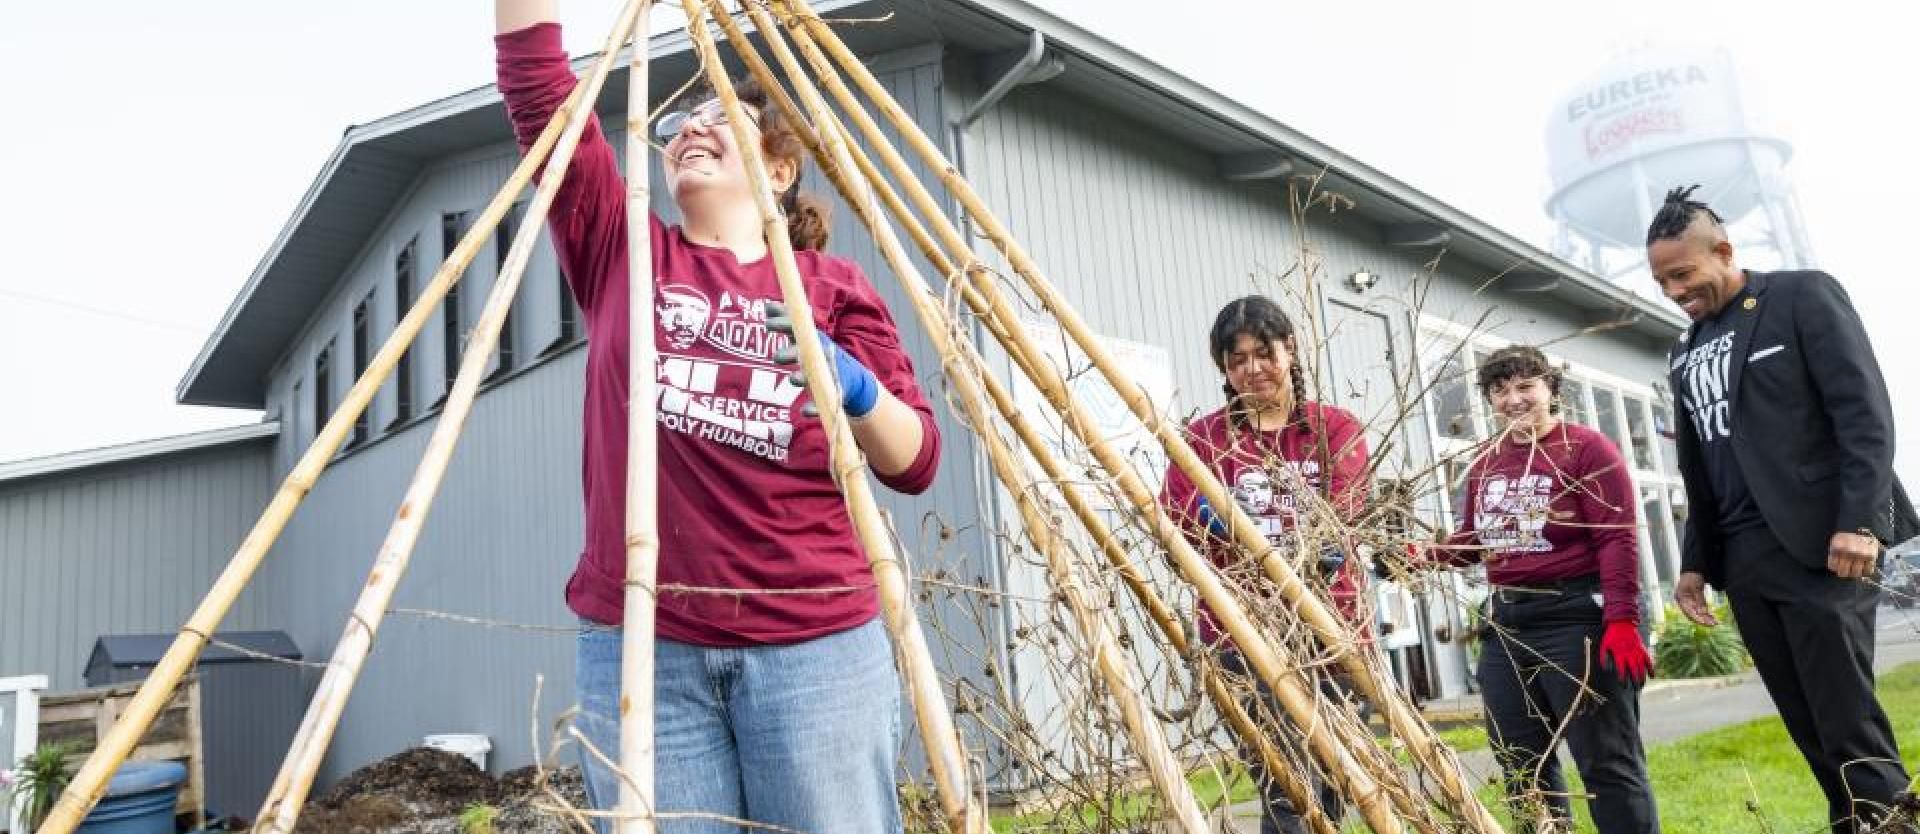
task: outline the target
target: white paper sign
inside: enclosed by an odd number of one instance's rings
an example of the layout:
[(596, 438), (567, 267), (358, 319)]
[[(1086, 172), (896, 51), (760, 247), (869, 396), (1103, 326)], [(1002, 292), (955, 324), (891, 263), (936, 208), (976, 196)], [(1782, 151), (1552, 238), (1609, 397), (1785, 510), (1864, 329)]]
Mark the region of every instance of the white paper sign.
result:
[[(1065, 378), (1090, 427), (1115, 450), (1124, 455), (1151, 490), (1158, 490), (1164, 475), (1167, 457), (1158, 441), (1149, 433), (1121, 396), (1077, 346), (1070, 343), (1056, 325), (1029, 320), (1022, 323), (1054, 368)], [(1172, 400), (1174, 392), (1173, 374), (1169, 352), (1160, 346), (1101, 335), (1099, 342), (1131, 381), (1146, 392), (1154, 410), (1164, 418), (1176, 413)], [(1095, 462), (1085, 447), (1073, 435), (1049, 403), (1023, 374), (1015, 372), (1014, 398), (1023, 415), (1046, 439), (1055, 454), (1069, 469), (1070, 479)], [(1100, 508), (1110, 507), (1106, 490), (1086, 490)], [(1037, 478), (1041, 476), (1037, 465), (1029, 461)], [(1103, 470), (1098, 477), (1105, 481)]]

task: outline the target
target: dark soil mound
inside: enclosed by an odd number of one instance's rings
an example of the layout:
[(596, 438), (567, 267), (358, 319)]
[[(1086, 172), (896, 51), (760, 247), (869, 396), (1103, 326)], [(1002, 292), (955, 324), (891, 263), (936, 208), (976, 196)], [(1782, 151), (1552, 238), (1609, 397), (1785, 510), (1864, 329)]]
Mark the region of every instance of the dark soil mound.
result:
[(340, 810), (356, 799), (374, 797), (390, 800), (408, 809), (414, 817), (455, 814), (472, 803), (494, 803), (498, 794), (498, 783), (463, 756), (429, 748), (413, 748), (357, 770), (310, 803), (327, 809)]
[[(498, 808), (493, 829), (500, 834), (571, 834), (568, 815), (554, 813), (557, 806), (552, 795), (541, 789), (538, 770), (532, 766), (511, 771), (497, 781), (460, 755), (417, 747), (359, 769), (306, 804), (298, 824), (298, 834), (460, 834), (457, 818), (468, 806), (485, 803)], [(568, 806), (585, 807), (585, 795), (578, 769), (564, 768), (547, 772), (548, 784)]]

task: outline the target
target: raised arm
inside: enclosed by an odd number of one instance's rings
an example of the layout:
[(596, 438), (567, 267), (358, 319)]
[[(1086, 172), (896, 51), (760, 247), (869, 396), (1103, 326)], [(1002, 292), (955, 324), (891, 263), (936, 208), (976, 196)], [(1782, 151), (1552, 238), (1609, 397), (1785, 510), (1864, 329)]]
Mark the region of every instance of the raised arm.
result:
[[(614, 267), (625, 257), (626, 237), (625, 189), (612, 147), (607, 142), (596, 116), (587, 124), (549, 216), (552, 239), (563, 272), (582, 310), (592, 310), (598, 301), (600, 284), (621, 271)], [(524, 151), (539, 135), (577, 83), (563, 48), (553, 0), (496, 0), (496, 43), (497, 79), (519, 146)]]
[(542, 22), (558, 22), (557, 0), (496, 0), (496, 34), (504, 34), (518, 31)]

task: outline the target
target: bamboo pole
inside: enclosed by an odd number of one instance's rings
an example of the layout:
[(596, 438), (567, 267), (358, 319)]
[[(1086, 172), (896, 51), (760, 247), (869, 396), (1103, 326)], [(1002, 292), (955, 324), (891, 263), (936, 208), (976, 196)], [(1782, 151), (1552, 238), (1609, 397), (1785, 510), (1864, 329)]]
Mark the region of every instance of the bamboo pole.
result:
[(592, 105), (646, 0), (629, 0), (585, 82), (579, 99), (570, 99), (552, 118), (566, 123), (542, 179), (469, 341), (443, 411), (371, 571), (271, 791), (256, 819), (262, 834), (291, 834), (332, 736), (420, 534), (459, 439), (514, 296), (578, 142), (592, 115)]
[[(1028, 539), (1046, 558), (1048, 571), (1091, 653), (1094, 668), (1119, 708), (1124, 726), (1151, 779), (1187, 834), (1207, 834), (1207, 823), (1184, 770), (1146, 704), (1128, 652), (1116, 640), (1108, 613), (1091, 599), (1079, 579), (1081, 572), (1055, 525), (1045, 520), (1031, 479), (985, 415), (970, 366), (949, 374), (965, 416), (985, 443), (995, 475), (1015, 497)], [(889, 267), (902, 279), (925, 331), (942, 357), (959, 357), (943, 314), (890, 226), (884, 221), (872, 189), (856, 188), (843, 194), (866, 222)], [(826, 158), (822, 163), (841, 175), (856, 167), (823, 96), (806, 78), (769, 17), (749, 4), (749, 12), (775, 55), (789, 70), (789, 77), (813, 119), (814, 131)], [(762, 87), (779, 87), (778, 82), (745, 35), (717, 0), (704, 1)], [(801, 113), (788, 111), (790, 122), (805, 123)], [(857, 183), (836, 175), (836, 186)]]
[[(98, 801), (111, 778), (155, 720), (247, 584), (291, 518), (352, 431), (354, 425), (438, 307), (542, 165), (561, 134), (563, 124), (557, 120), (544, 129), (504, 185), (424, 287), (419, 296), (291, 470), (223, 570), (112, 727), (77, 772), (40, 830), (44, 834), (70, 834)], [(562, 106), (571, 108), (578, 99), (577, 89)]]
[[(794, 16), (881, 110), (923, 161), (934, 168), (945, 185), (1029, 287), (1167, 452), (1171, 460), (1199, 487), (1212, 506), (1226, 508), (1234, 539), (1255, 557), (1293, 611), (1335, 655), (1363, 695), (1380, 709), (1396, 737), (1407, 743), (1416, 760), (1436, 775), (1453, 810), (1478, 833), (1500, 832), (1499, 824), (1479, 802), (1461, 773), (1458, 761), (1364, 652), (1342, 651), (1352, 643), (1330, 608), (1301, 579), (1240, 508), (1175, 427), (1154, 412), (1149, 397), (1120, 368), (1065, 299), (1040, 272), (1034, 262), (947, 159), (804, 0), (780, 0), (790, 6)], [(976, 274), (976, 284), (991, 301), (998, 289)]]
[[(1307, 745), (1379, 834), (1402, 831), (1379, 783), (1361, 767), (1353, 752), (1332, 734), (1312, 731), (1320, 722), (1302, 665), (1284, 660), (1285, 654), (1270, 643), (1224, 586), (1212, 568), (1159, 509), (1154, 495), (1141, 483), (1124, 458), (1082, 420), (1074, 400), (1056, 369), (1032, 358), (1042, 356), (977, 262), (970, 259), (965, 270), (974, 277), (974, 288), (992, 308), (979, 314), (1000, 320), (1010, 354), (1030, 357), (1024, 367), (1055, 409), (1128, 493), (1129, 499), (1187, 579), (1220, 618), (1251, 665), (1267, 683), (1286, 712), (1303, 729)], [(815, 25), (825, 31), (822, 40), (833, 37), (803, 3), (790, 3), (789, 30), (821, 81), (848, 112), (952, 251), (968, 252), (965, 240), (944, 216), (872, 120), (845, 87), (815, 41)], [(904, 116), (876, 80), (835, 40), (835, 56), (875, 102), (894, 119)], [(899, 129), (924, 140), (915, 128), (903, 124)], [(942, 166), (946, 177), (958, 177), (950, 166)], [(1379, 753), (1370, 746), (1362, 755)]]
[(659, 547), (657, 476), (657, 356), (653, 309), (654, 287), (650, 222), (649, 55), (646, 23), (652, 0), (641, 0), (631, 48), (628, 79), (627, 126), (627, 223), (629, 263), (629, 361), (628, 454), (626, 488), (626, 560), (622, 631), (622, 686), (618, 759), (625, 776), (620, 782), (616, 828), (619, 834), (653, 834), (656, 828), (654, 817), (655, 799), (654, 665), (657, 571)]
[(1142, 696), (1144, 688), (1134, 674), (1131, 655), (1116, 641), (1109, 611), (1092, 600), (1081, 582), (1082, 571), (1073, 561), (1058, 528), (1043, 517), (1034, 483), (1025, 475), (995, 428), (989, 425), (976, 400), (968, 410), (970, 419), (975, 420), (999, 480), (1015, 497), (1027, 537), (1044, 556), (1053, 586), (1070, 611), (1091, 656), (1092, 664), (1118, 709), (1135, 751), (1147, 768), (1150, 779), (1183, 830), (1191, 834), (1206, 834), (1208, 826), (1181, 764)]
[[(924, 331), (931, 335), (964, 405), (979, 403), (975, 380), (986, 388), (990, 400), (1040, 467), (1047, 482), (1055, 484), (1076, 516), (1178, 656), (1188, 656), (1189, 645), (1181, 622), (1134, 566), (1105, 523), (1092, 508), (1081, 489), (1070, 481), (1049, 447), (1019, 414), (1010, 394), (993, 374), (978, 372), (983, 363), (969, 342), (950, 339), (954, 324), (924, 278), (905, 255), (892, 228), (878, 211), (881, 204), (904, 226), (928, 261), (945, 274), (952, 273), (952, 264), (858, 146), (843, 140), (847, 133), (789, 49), (770, 15), (756, 3), (744, 4), (793, 86), (800, 90), (819, 131), (809, 129), (807, 142), (819, 166), (870, 230), (891, 270), (901, 279)], [(1199, 670), (1207, 692), (1221, 714), (1291, 800), (1314, 834), (1337, 834), (1336, 826), (1322, 811), (1311, 790), (1257, 726), (1215, 668), (1203, 665)], [(794, 124), (807, 124), (764, 62), (730, 19), (718, 16), (745, 63), (764, 88), (782, 90), (776, 99)], [(977, 432), (993, 431), (975, 405), (964, 415)], [(841, 139), (824, 143), (814, 135), (831, 131)], [(1022, 485), (1006, 483), (1015, 496), (1025, 491)], [(864, 180), (851, 177), (849, 167), (862, 171)]]
[(847, 424), (837, 385), (817, 335), (812, 310), (758, 145), (706, 25), (705, 9), (701, 3), (689, 3), (687, 30), (708, 77), (726, 111), (737, 147), (751, 180), (770, 254), (793, 325), (793, 337), (807, 384), (828, 436), (832, 470), (843, 494), (863, 550), (867, 553), (882, 609), (914, 707), (944, 813), (953, 830), (962, 834), (986, 834), (987, 815), (972, 795), (960, 739), (918, 621), (894, 543), (865, 474), (865, 462)]
[[(796, 125), (819, 166), (875, 238), (892, 237), (897, 246), (897, 236), (880, 215), (876, 202), (901, 223), (924, 257), (943, 275), (954, 274), (953, 264), (859, 146), (845, 141), (846, 128), (822, 101), (814, 116), (823, 124), (832, 125), (842, 138), (836, 149), (830, 152), (758, 54), (749, 47), (740, 57), (763, 86), (775, 90), (774, 99)], [(1116, 569), (1152, 617), (1170, 637), (1176, 634), (1184, 647), (1184, 633), (1176, 616), (1146, 583), (1111, 536), (1095, 533)], [(783, 69), (797, 87), (803, 85), (819, 93), (783, 39), (776, 37), (779, 27), (757, 2), (745, 4), (758, 29), (767, 37)], [(897, 265), (881, 243), (882, 251), (918, 308), (922, 296), (933, 300), (933, 288), (901, 252)], [(990, 373), (978, 376), (1004, 414), (1018, 413), (1004, 387)], [(1081, 521), (1104, 530), (1106, 526), (1076, 490), (1067, 498)], [(1044, 464), (1053, 462), (1052, 453), (1021, 425), (1022, 437), (1032, 455)], [(936, 305), (934, 318), (920, 318), (926, 331), (953, 326), (944, 309)], [(1046, 470), (1049, 481), (1065, 484), (1066, 479), (1057, 463)], [(720, 18), (730, 37), (743, 42), (744, 36), (728, 18)], [(863, 179), (855, 179), (847, 168), (857, 168)], [(958, 284), (960, 290), (972, 298), (972, 289)], [(1015, 360), (1025, 369), (1025, 356), (1016, 356)], [(943, 356), (951, 358), (953, 353), (941, 350)]]
[[(1079, 487), (1073, 485), (1051, 450), (1026, 421), (1013, 419), (1019, 412), (1005, 386), (992, 373), (979, 373), (973, 378), (983, 385), (1001, 417), (1013, 429), (1032, 458), (1041, 466), (1045, 480), (1058, 486), (1067, 503), (1137, 601), (1146, 611), (1177, 655), (1188, 656), (1190, 649), (1182, 623), (1136, 568)], [(1297, 807), (1314, 834), (1338, 834), (1337, 828), (1322, 811), (1308, 786), (1278, 752), (1214, 668), (1204, 666), (1199, 670), (1210, 698), (1237, 735), (1252, 749)], [(877, 198), (920, 244), (923, 256), (939, 270), (951, 273), (951, 263), (919, 222), (908, 211), (858, 146), (843, 142), (842, 147), (873, 186), (864, 188), (848, 177), (841, 160), (823, 157), (817, 162), (859, 217), (873, 230), (876, 241), (892, 235), (892, 229), (879, 219), (869, 201)], [(906, 293), (914, 300), (924, 332), (950, 333), (953, 322), (937, 303), (928, 309), (919, 302), (934, 299), (931, 287), (902, 255), (888, 254), (888, 245), (880, 246), (891, 268), (906, 283)], [(969, 342), (953, 340), (953, 352), (940, 348), (948, 364), (947, 373), (959, 389), (962, 375), (973, 373), (982, 365)], [(796, 85), (812, 85), (789, 53), (776, 46), (784, 70)], [(756, 12), (755, 26), (764, 33), (778, 30)], [(766, 87), (773, 75), (762, 66), (754, 71)], [(970, 354), (958, 371), (953, 367), (955, 352)], [(757, 54), (745, 60), (753, 68)], [(984, 422), (971, 422), (978, 432)], [(801, 116), (789, 110), (790, 118), (797, 120)]]

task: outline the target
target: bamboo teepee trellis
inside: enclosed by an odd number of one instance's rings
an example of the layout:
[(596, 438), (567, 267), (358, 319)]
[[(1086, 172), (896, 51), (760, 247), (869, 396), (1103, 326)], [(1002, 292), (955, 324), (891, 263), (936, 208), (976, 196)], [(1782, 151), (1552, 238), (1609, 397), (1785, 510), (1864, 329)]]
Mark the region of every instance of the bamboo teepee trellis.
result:
[[(228, 563), (131, 700), (77, 772), (40, 830), (49, 834), (70, 834), (99, 800), (112, 776), (139, 742), (195, 662), (292, 517), (353, 430), (355, 424), (445, 298), (543, 165), (563, 132), (565, 121), (557, 118), (542, 131), (508, 179), (423, 288), (411, 309), (407, 311), (285, 478)], [(560, 112), (576, 111), (585, 89), (577, 88), (563, 103)]]
[(709, 79), (725, 108), (737, 148), (750, 175), (770, 254), (793, 325), (792, 335), (807, 384), (830, 439), (830, 466), (843, 492), (859, 540), (870, 561), (883, 618), (893, 638), (896, 654), (920, 730), (945, 816), (954, 832), (977, 834), (987, 831), (987, 816), (967, 786), (966, 759), (912, 603), (896, 546), (867, 479), (864, 459), (854, 441), (843, 410), (837, 384), (818, 337), (806, 292), (759, 149), (706, 25), (703, 6), (696, 2), (687, 2), (688, 31)]
[[(813, 121), (809, 142), (851, 204), (855, 204), (892, 270), (907, 283), (916, 313), (939, 353), (953, 363), (946, 366), (965, 418), (986, 444), (989, 462), (998, 479), (1014, 494), (1026, 535), (1046, 559), (1051, 580), (1070, 609), (1097, 670), (1112, 697), (1119, 701), (1128, 733), (1145, 761), (1154, 786), (1168, 801), (1175, 819), (1186, 834), (1206, 834), (1206, 820), (1180, 765), (1143, 696), (1107, 612), (1087, 597), (1082, 571), (1061, 543), (1061, 533), (1044, 515), (1036, 500), (1038, 493), (1002, 437), (987, 418), (974, 381), (981, 365), (950, 338), (944, 315), (891, 229), (881, 216), (873, 190), (840, 175), (856, 167), (822, 95), (802, 74), (789, 73), (807, 112), (802, 115), (783, 92), (776, 103), (789, 108), (788, 121), (799, 125)], [(759, 54), (717, 0), (702, 0), (765, 89), (782, 89)], [(762, 10), (755, 18), (783, 66), (793, 67), (794, 59)]]
[[(965, 241), (860, 104), (838, 80), (837, 72), (820, 54), (832, 51), (833, 59), (940, 177), (1004, 252), (1011, 241), (958, 174), (890, 96), (804, 3), (794, 3), (788, 26), (822, 82), (865, 135), (953, 254), (967, 264), (950, 275), (970, 277), (973, 291), (962, 294), (1026, 375), (1039, 385), (1057, 411), (1127, 493), (1128, 498), (1206, 601), (1225, 617), (1228, 629), (1265, 681), (1274, 688), (1297, 724), (1314, 727), (1313, 700), (1299, 678), (1297, 665), (1286, 664), (1256, 632), (1209, 567), (1159, 511), (1153, 497), (1121, 457), (1080, 419), (1080, 412), (1059, 374), (1041, 359), (1038, 347), (1025, 333), (983, 266), (973, 259)], [(1378, 831), (1398, 830), (1393, 814), (1383, 806), (1378, 787), (1352, 759), (1353, 749), (1342, 749), (1323, 734), (1309, 733), (1309, 743)], [(1197, 461), (1176, 432), (1165, 430), (1136, 386), (1109, 361), (1102, 369), (1140, 415), (1178, 461), (1178, 448)], [(1062, 318), (1077, 345), (1099, 363), (1103, 350), (1054, 293), (1048, 309)], [(1006, 253), (1031, 283), (1037, 274), (1016, 246)], [(1197, 483), (1217, 483), (1202, 465), (1189, 473)], [(1408, 801), (1400, 809), (1418, 820), (1423, 810)], [(1305, 604), (1325, 607), (1300, 585)], [(1327, 643), (1339, 646), (1339, 636), (1329, 633)], [(1484, 813), (1476, 804), (1465, 814)]]
[[(934, 340), (969, 426), (986, 441), (997, 479), (1021, 501), (1020, 510), (1031, 539), (1054, 560), (1058, 549), (1047, 546), (1055, 534), (1038, 516), (1030, 503), (1032, 482), (1020, 474), (981, 405), (978, 387), (984, 387), (997, 411), (1097, 543), (1113, 567), (1179, 655), (1188, 654), (1187, 635), (1165, 602), (1136, 570), (1081, 488), (1072, 483), (1051, 449), (1026, 420), (1020, 419), (1011, 394), (985, 367), (968, 341), (949, 338), (955, 327), (933, 292), (911, 262), (881, 212), (882, 206), (905, 226), (927, 260), (945, 275), (959, 274), (952, 261), (885, 182), (863, 149), (842, 140), (845, 131), (778, 32), (779, 28), (766, 9), (749, 3), (746, 9), (808, 108), (801, 114), (742, 32), (726, 18), (719, 18), (743, 61), (798, 127), (821, 167), (869, 229), (890, 269), (904, 281), (924, 331)], [(1316, 832), (1331, 834), (1335, 828), (1289, 765), (1282, 760), (1214, 669), (1202, 668), (1206, 690), (1237, 733), (1262, 755), (1267, 771), (1283, 782), (1296, 806)], [(1163, 795), (1176, 796), (1185, 785), (1167, 788), (1161, 767), (1149, 766)], [(1024, 372), (1031, 367), (1027, 355), (1014, 355)], [(970, 287), (960, 286), (976, 308), (981, 306)], [(1075, 611), (1077, 618), (1097, 616), (1098, 612)], [(825, 79), (833, 76), (816, 62)]]
[[(1346, 635), (1325, 602), (1316, 596), (1265, 538), (1171, 424), (1155, 412), (1147, 396), (1119, 366), (959, 172), (804, 0), (774, 0), (776, 5), (789, 7), (788, 23), (804, 53), (814, 44), (824, 49), (926, 164), (937, 172), (942, 183), (1053, 316), (1185, 474), (1194, 481), (1215, 507), (1227, 507), (1234, 538), (1261, 564), (1297, 617), (1330, 649), (1342, 648)], [(1477, 801), (1456, 760), (1412, 709), (1369, 652), (1336, 651), (1336, 657), (1368, 700), (1381, 710), (1395, 736), (1407, 744), (1421, 766), (1439, 780), (1445, 806), (1476, 832), (1498, 831), (1498, 824)], [(857, 102), (836, 92), (836, 96), (919, 206), (921, 212), (942, 234), (951, 251), (969, 252), (963, 237), (947, 223), (935, 203)], [(962, 267), (1003, 329), (988, 328), (1012, 355), (1039, 356), (986, 270), (971, 263)], [(1089, 432), (1077, 432), (1142, 514), (1158, 515), (1152, 494), (1112, 451)], [(1156, 525), (1156, 534), (1211, 606), (1217, 602), (1204, 566), (1165, 521)], [(1275, 678), (1280, 671), (1257, 644), (1233, 633), (1249, 660), (1278, 692), (1288, 687)], [(1077, 409), (1064, 386), (1035, 378), (1062, 416), (1072, 427)], [(1347, 786), (1349, 794), (1365, 813), (1370, 806), (1365, 783)], [(833, 70), (818, 60), (812, 69), (834, 91)], [(1028, 361), (1020, 369), (1028, 375), (1048, 375), (1044, 363)], [(1368, 817), (1378, 830), (1394, 830), (1371, 812)], [(1234, 631), (1233, 617), (1227, 616), (1229, 631)]]
[[(830, 438), (833, 470), (871, 564), (883, 612), (916, 713), (946, 825), (953, 832), (984, 833), (986, 825), (885, 518), (880, 513), (815, 334), (808, 300), (772, 189), (705, 19), (710, 12), (872, 234), (939, 351), (966, 424), (983, 438), (994, 476), (1013, 494), (1027, 537), (1046, 558), (1046, 570), (1124, 721), (1126, 734), (1180, 829), (1197, 834), (1206, 826), (1179, 764), (1132, 676), (1111, 607), (1085, 592), (1097, 569), (1063, 544), (1064, 531), (1035, 501), (1044, 486), (1057, 491), (1170, 647), (1185, 657), (1190, 641), (1160, 592), (1131, 563), (1117, 537), (967, 340), (929, 282), (916, 271), (886, 217), (891, 216), (1099, 464), (1130, 510), (1220, 620), (1258, 678), (1270, 688), (1309, 751), (1376, 832), (1461, 830), (1490, 834), (1500, 829), (1474, 797), (1453, 758), (1394, 688), (1372, 652), (1352, 650), (1330, 608), (1258, 531), (1173, 426), (1165, 421), (970, 186), (805, 0), (748, 1), (746, 9), (800, 99), (793, 99), (718, 0), (683, 0), (690, 39), (737, 135), (785, 302), (792, 311), (800, 362)], [(574, 92), (316, 440), (227, 570), (128, 711), (75, 780), (43, 831), (68, 834), (188, 666), (410, 339), (541, 164), (548, 170), (470, 344), (444, 416), (260, 819), (266, 828), (289, 833), (411, 549), (469, 409), (506, 309), (597, 92), (649, 0), (630, 0), (600, 60)], [(1316, 696), (1309, 658), (1264, 630), (1158, 505), (1154, 494), (1098, 431), (967, 240), (859, 99), (870, 101), (941, 183), (1170, 456), (1226, 516), (1237, 542), (1255, 557), (1288, 606), (1284, 616), (1309, 630), (1319, 650), (1339, 664), (1441, 790), (1431, 797), (1416, 787), (1348, 713)], [(621, 830), (651, 831), (650, 628), (631, 629), (624, 653)], [(1332, 834), (1337, 824), (1320, 813), (1297, 766), (1284, 756), (1218, 673), (1202, 665), (1199, 678), (1215, 707), (1285, 788), (1317, 834)], [(651, 263), (646, 244), (645, 46), (642, 38), (633, 49), (629, 129), (631, 259), (637, 271)], [(643, 456), (630, 483), (627, 604), (631, 625), (651, 615), (653, 538)], [(650, 310), (636, 290), (633, 377), (636, 393), (652, 384)], [(854, 142), (820, 90), (826, 90), (881, 160), (879, 166)], [(650, 412), (634, 411), (631, 448), (651, 449)], [(1041, 472), (1039, 479), (1018, 460), (998, 425), (1005, 424)]]
[(544, 220), (563, 183), (564, 173), (590, 120), (592, 107), (623, 43), (634, 30), (649, 0), (629, 0), (604, 46), (603, 53), (580, 86), (582, 96), (573, 109), (557, 112), (553, 120), (566, 123), (534, 196), (467, 345), (456, 378), (424, 454), (330, 660), (281, 769), (256, 819), (255, 830), (271, 834), (291, 834), (393, 595), (405, 571), (464, 428), (517, 289), (544, 225)]

